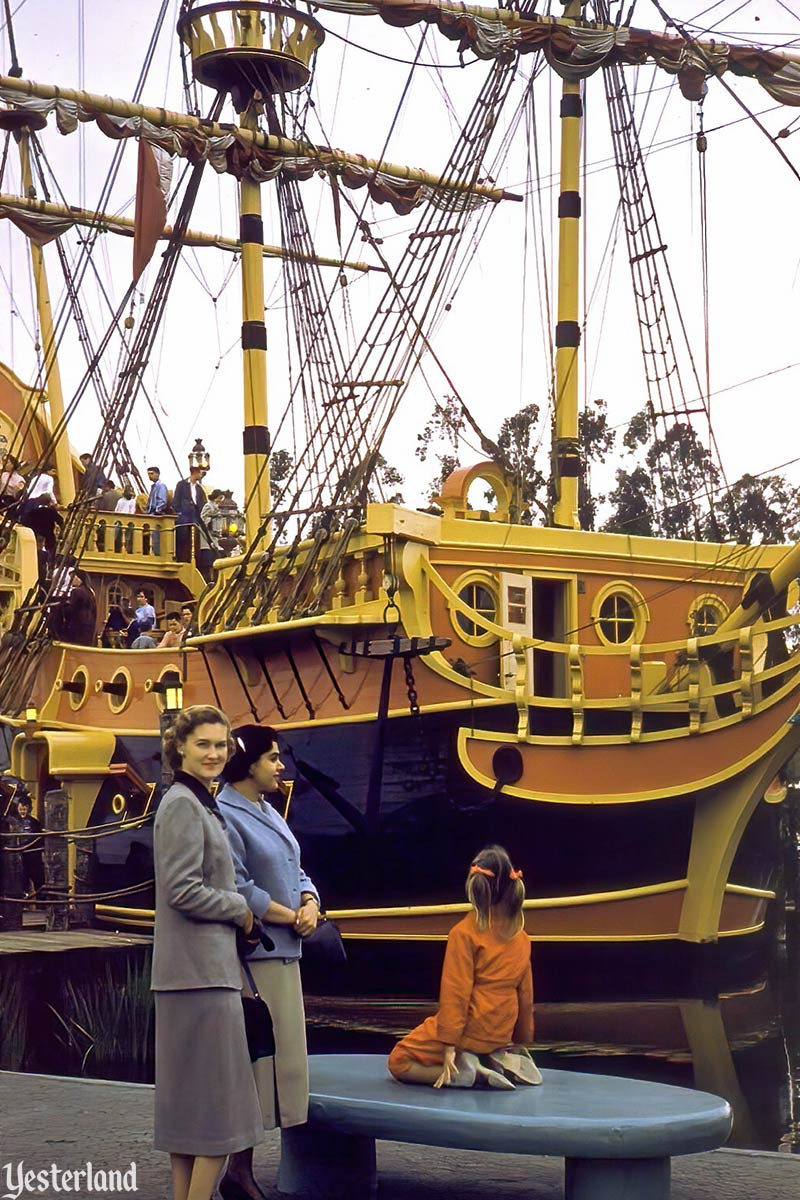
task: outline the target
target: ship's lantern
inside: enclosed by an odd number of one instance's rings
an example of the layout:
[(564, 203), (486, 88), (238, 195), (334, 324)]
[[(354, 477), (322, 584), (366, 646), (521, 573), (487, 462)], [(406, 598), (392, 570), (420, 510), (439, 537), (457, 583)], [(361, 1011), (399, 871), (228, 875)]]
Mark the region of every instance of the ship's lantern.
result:
[(158, 680), (146, 679), (144, 686), (145, 692), (153, 692), (158, 699), (162, 717), (165, 713), (175, 714), (183, 708), (183, 695), (182, 678), (179, 672), (173, 668), (167, 668), (160, 676)]
[(169, 671), (164, 673), (160, 681), (163, 691), (165, 710), (169, 712), (176, 712), (181, 710), (183, 706), (183, 697), (182, 680), (180, 674), (175, 671)]
[(284, 5), (253, 0), (218, 0), (212, 4), (187, 4), (177, 26), (179, 36), (191, 54), (195, 80), (220, 92), (230, 93), (235, 109), (241, 113), (249, 106), (257, 92), (264, 96), (294, 91), (305, 86), (311, 76), (311, 59), (326, 37), (322, 26), (311, 16)]
[(210, 469), (210, 455), (204, 446), (201, 438), (197, 438), (191, 452), (188, 455), (189, 468), (198, 468), (206, 472)]
[(244, 536), (246, 527), (245, 519), (232, 497), (231, 490), (223, 492), (221, 498), (216, 501), (217, 512), (212, 515), (208, 523), (212, 534), (223, 550), (229, 555), (238, 547), (240, 539)]

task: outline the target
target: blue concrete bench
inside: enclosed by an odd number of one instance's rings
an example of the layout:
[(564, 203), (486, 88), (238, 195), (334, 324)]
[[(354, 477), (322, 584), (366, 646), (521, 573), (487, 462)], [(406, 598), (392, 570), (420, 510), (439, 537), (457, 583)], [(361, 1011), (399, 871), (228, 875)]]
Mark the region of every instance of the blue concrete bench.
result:
[(728, 1103), (713, 1095), (677, 1087), (591, 1074), (545, 1070), (543, 1085), (510, 1091), (445, 1089), (400, 1084), (387, 1073), (385, 1057), (372, 1055), (311, 1056), (309, 1125), (283, 1131), (278, 1188), (285, 1194), (363, 1200), (376, 1193), (375, 1139), (511, 1154), (559, 1156), (565, 1158), (565, 1195), (568, 1200), (667, 1200), (670, 1190), (670, 1157), (721, 1147), (729, 1136), (732, 1120)]

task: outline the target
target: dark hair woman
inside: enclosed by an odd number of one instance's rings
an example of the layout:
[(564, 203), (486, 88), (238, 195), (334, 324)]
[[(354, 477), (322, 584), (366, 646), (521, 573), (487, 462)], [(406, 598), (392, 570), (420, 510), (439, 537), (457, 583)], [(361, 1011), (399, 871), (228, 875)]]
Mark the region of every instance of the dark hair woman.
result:
[[(299, 967), (303, 938), (315, 930), (320, 907), (317, 889), (301, 867), (300, 849), (285, 820), (268, 801), (279, 796), (279, 782), (283, 768), (275, 730), (250, 724), (233, 731), (234, 753), (222, 772), (224, 784), (217, 798), (225, 819), (235, 864), (237, 885), (253, 913), (264, 922), (275, 945), (271, 952), (260, 948), (249, 961), (257, 988), (271, 1011), (275, 1041), (275, 1057), (256, 1060), (254, 1068), (265, 1128), (290, 1127), (307, 1121), (308, 1083), (304, 1008)], [(224, 1200), (241, 1200), (260, 1196), (252, 1176), (252, 1150), (232, 1157), (219, 1191)]]
[(210, 1200), (226, 1156), (251, 1146), (264, 1135), (248, 1051), (240, 997), (241, 977), (236, 945), (236, 925), (249, 932), (253, 923), (252, 912), (236, 888), (234, 868), (222, 817), (208, 787), (225, 766), (231, 746), (229, 722), (222, 712), (212, 706), (194, 706), (183, 710), (164, 736), (163, 751), (175, 773), (174, 782), (160, 802), (154, 828), (156, 899), (152, 980), (156, 1009), (155, 1146), (170, 1153), (174, 1200)]

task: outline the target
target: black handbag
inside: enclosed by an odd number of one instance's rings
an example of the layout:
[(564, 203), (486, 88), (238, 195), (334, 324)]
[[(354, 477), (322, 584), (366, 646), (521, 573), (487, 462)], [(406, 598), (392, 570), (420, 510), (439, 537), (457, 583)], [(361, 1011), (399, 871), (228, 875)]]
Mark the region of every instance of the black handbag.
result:
[(347, 962), (347, 955), (341, 934), (335, 922), (325, 917), (320, 917), (316, 928), (313, 933), (302, 939), (302, 964), (313, 969), (343, 967)]
[(261, 1058), (275, 1056), (275, 1043), (272, 1019), (268, 1006), (258, 992), (250, 967), (243, 960), (242, 968), (252, 992), (252, 996), (242, 996), (241, 999), (249, 1056), (252, 1063)]

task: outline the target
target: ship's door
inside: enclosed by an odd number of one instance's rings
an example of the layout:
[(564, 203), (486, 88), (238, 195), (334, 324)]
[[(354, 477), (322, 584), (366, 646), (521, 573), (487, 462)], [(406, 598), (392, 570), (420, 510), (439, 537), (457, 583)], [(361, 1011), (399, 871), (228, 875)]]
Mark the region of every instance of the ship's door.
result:
[[(568, 580), (544, 579), (503, 572), (501, 576), (501, 624), (510, 632), (538, 639), (544, 642), (566, 643), (568, 603)], [(537, 647), (527, 649), (529, 693), (542, 697), (565, 697), (567, 693), (568, 665), (566, 655)], [(510, 640), (503, 640), (501, 647), (502, 660), (500, 672), (503, 686), (513, 688), (516, 677), (516, 661)]]
[[(541, 641), (562, 644), (567, 643), (568, 613), (568, 581), (556, 579), (534, 579), (533, 584), (533, 636)], [(539, 648), (534, 650), (534, 691), (535, 695), (562, 698), (567, 696), (568, 676), (568, 662), (565, 654)]]
[[(502, 572), (501, 577), (501, 614), (499, 623), (511, 633), (518, 633), (530, 638), (533, 634), (533, 580), (528, 576)], [(501, 655), (500, 674), (503, 687), (514, 689), (516, 679), (517, 663), (510, 640), (504, 638), (501, 643)], [(532, 694), (534, 690), (534, 660), (532, 647), (526, 651), (527, 663), (528, 692)]]

